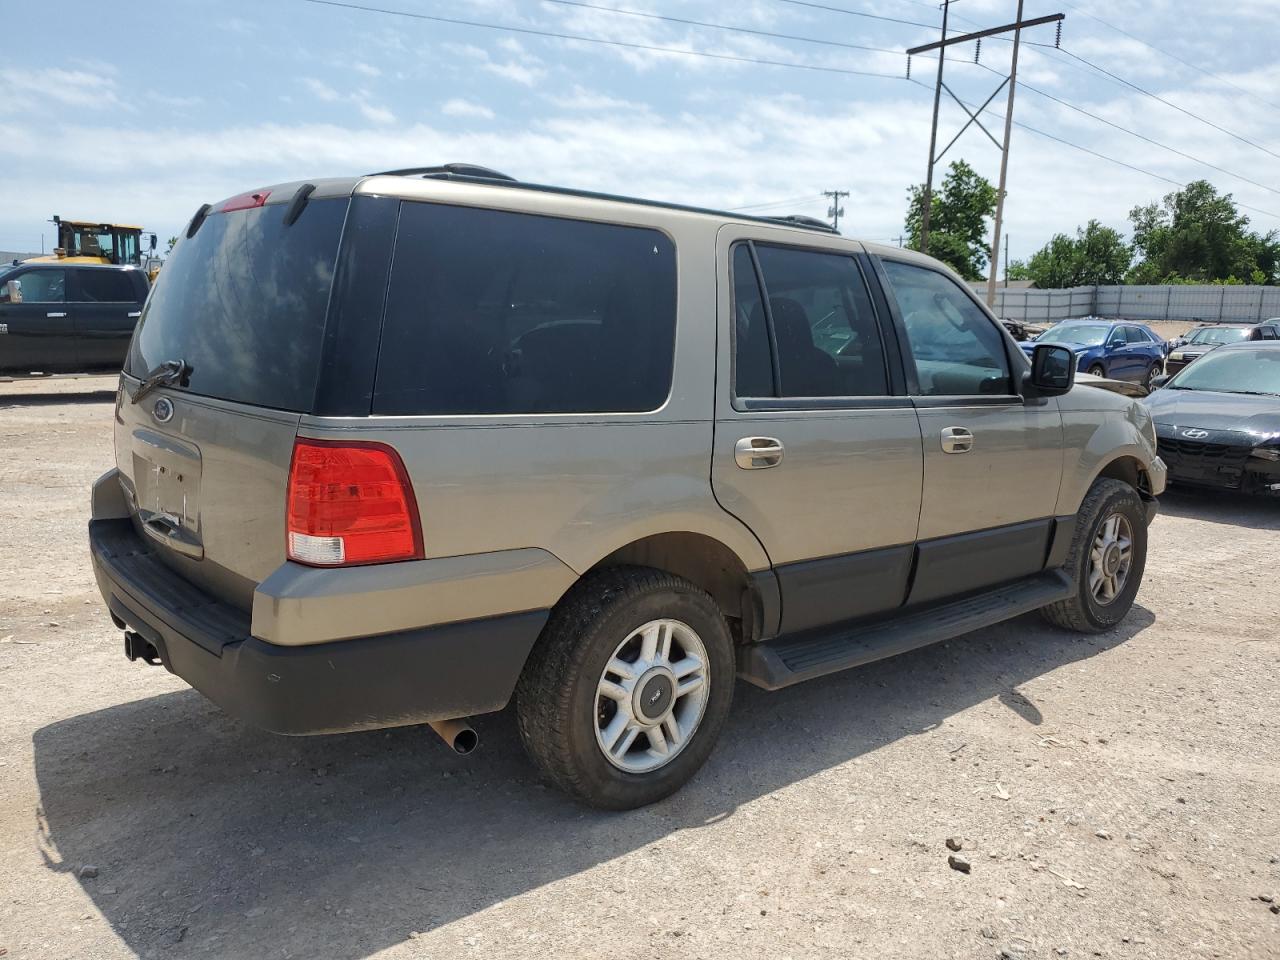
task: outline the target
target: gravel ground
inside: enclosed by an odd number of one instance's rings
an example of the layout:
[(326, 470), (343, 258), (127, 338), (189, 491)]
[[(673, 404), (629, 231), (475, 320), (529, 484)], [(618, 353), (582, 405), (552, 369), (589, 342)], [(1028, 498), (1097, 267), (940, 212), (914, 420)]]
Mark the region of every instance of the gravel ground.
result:
[[(705, 771), (672, 800), (624, 816), (588, 812), (539, 785), (506, 714), (481, 719), (482, 749), (463, 761), (419, 729), (318, 739), (281, 739), (234, 722), (164, 671), (127, 662), (95, 591), (84, 543), (88, 485), (110, 465), (111, 381), (103, 378), (0, 385), (0, 953), (10, 958), (388, 957), (796, 958), (1280, 957), (1280, 920), (1267, 898), (1280, 899), (1280, 666), (1278, 662), (1280, 503), (1172, 493), (1153, 529), (1147, 580), (1123, 628), (1093, 639), (1056, 632), (1031, 616), (910, 655), (771, 695), (740, 684), (731, 723)], [(971, 873), (949, 868), (947, 839), (958, 838)]]

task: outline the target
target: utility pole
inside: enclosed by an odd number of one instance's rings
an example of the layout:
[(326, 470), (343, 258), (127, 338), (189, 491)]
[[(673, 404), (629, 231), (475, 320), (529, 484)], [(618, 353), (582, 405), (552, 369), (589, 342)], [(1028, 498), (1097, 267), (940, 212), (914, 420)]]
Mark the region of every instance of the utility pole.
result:
[(822, 192), (824, 196), (831, 198), (832, 202), (828, 210), (828, 216), (832, 217), (833, 221), (833, 229), (838, 232), (839, 224), (839, 219), (844, 213), (844, 209), (840, 205), (841, 198), (850, 196), (848, 191), (831, 190)]
[[(945, 58), (945, 47), (939, 47), (937, 76), (933, 108), (927, 172), (923, 198), (920, 251), (927, 254), (929, 242), (932, 198), (932, 192), (938, 124), (943, 83), (943, 73)], [(943, 0), (943, 16), (941, 28), (941, 41), (946, 42), (950, 0)]]
[(987, 300), (988, 306), (994, 306), (999, 252), (1006, 191), (1009, 153), (1016, 86), (1016, 82), (1022, 26), (1024, 0), (1018, 0), (1013, 45), (1011, 70), (1009, 78), (1008, 92), (996, 209), (993, 230), (993, 243), (988, 281)]
[(1004, 236), (1004, 283), (1006, 290), (1009, 282), (1009, 237), (1007, 231)]
[[(1023, 29), (1053, 23), (1059, 24), (1055, 47), (1060, 42), (1061, 26), (1066, 14), (1060, 13), (1023, 20), (1023, 0), (1018, 0), (1016, 22), (950, 38), (946, 37), (947, 7), (945, 3), (942, 36), (939, 41), (908, 49), (908, 75), (911, 56), (934, 50), (938, 50), (939, 62), (925, 199), (926, 204), (922, 218), (922, 251), (927, 253), (929, 221), (931, 211), (932, 175), (935, 166), (971, 125), (976, 125), (1001, 152), (1001, 168), (990, 262), (987, 296), (988, 305), (993, 305), (1007, 180), (1008, 158), (1021, 33)], [(1009, 32), (1014, 32), (1012, 68), (1010, 72), (976, 111), (968, 108), (943, 80), (943, 60), (947, 47)], [(938, 106), (944, 89), (970, 118), (941, 152), (936, 152)], [(1007, 85), (1009, 89), (1003, 140), (998, 140), (978, 118)]]

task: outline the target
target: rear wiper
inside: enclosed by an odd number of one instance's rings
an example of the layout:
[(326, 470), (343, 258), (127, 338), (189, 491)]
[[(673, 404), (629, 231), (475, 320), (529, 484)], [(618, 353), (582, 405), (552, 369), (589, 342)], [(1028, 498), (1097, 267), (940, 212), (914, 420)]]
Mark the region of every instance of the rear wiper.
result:
[(157, 387), (170, 385), (181, 380), (192, 370), (182, 359), (176, 359), (163, 362), (153, 369), (142, 381), (131, 397), (131, 403), (136, 404), (146, 395)]

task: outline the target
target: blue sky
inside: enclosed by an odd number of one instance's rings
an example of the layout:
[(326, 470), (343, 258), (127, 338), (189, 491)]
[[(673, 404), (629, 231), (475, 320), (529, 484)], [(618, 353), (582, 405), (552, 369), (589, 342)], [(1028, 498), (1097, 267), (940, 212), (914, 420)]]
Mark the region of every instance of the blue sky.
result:
[[(0, 65), (0, 249), (37, 250), (51, 240), (50, 215), (141, 223), (164, 238), (176, 232), (199, 204), (273, 182), (460, 160), (489, 165), (519, 178), (711, 206), (824, 216), (826, 189), (848, 190), (844, 233), (873, 240), (901, 233), (907, 185), (923, 180), (932, 92), (902, 79), (904, 56), (675, 24), (541, 0), (353, 0), (364, 5), (650, 45), (893, 75), (888, 79), (745, 63), (539, 37), (285, 0), (255, 3), (178, 0), (125, 7), (67, 0), (53, 7), (12, 1), (4, 5), (5, 56)], [(1259, 184), (1215, 172), (1025, 90), (1019, 94), (1016, 119), (1180, 183), (1202, 176), (1254, 207), (1280, 215), (1280, 156), (1280, 91), (1280, 0), (1241, 0), (1206, 13), (1188, 0), (1027, 0), (1026, 16), (1066, 11), (1063, 47), (1255, 143), (1247, 144), (1097, 74), (1061, 53), (1033, 48), (1023, 60), (1023, 79), (1037, 88)], [(1007, 219), (1013, 256), (1025, 257), (1048, 239), (1093, 217), (1123, 229), (1131, 206), (1161, 197), (1172, 185), (1015, 128)], [(782, 0), (589, 0), (600, 5), (894, 50), (936, 38), (936, 29), (879, 21)], [(926, 0), (819, 0), (819, 4), (931, 24), (941, 19), (937, 5)], [(959, 0), (952, 7), (959, 30), (1011, 21), (1016, 0)], [(970, 102), (984, 100), (999, 78), (983, 68), (956, 62), (947, 72), (955, 91)], [(973, 129), (953, 150), (995, 181), (999, 152)], [(1088, 12), (1227, 79), (1212, 79), (1088, 17)], [(982, 63), (1007, 68), (1010, 44), (987, 41)], [(943, 143), (965, 118), (957, 106), (943, 103)], [(1259, 230), (1280, 229), (1280, 217), (1247, 210)], [(912, 75), (930, 82), (935, 63), (917, 58)], [(1034, 36), (1052, 42), (1052, 26)]]

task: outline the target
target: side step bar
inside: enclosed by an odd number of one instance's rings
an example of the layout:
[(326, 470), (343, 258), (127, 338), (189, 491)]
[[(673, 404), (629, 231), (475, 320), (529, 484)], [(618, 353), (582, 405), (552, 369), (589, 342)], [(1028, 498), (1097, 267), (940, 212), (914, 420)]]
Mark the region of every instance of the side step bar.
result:
[(869, 625), (841, 625), (828, 630), (772, 640), (738, 649), (738, 675), (752, 684), (771, 691), (892, 656), (981, 629), (1072, 596), (1076, 586), (1065, 572), (1055, 569), (958, 600), (926, 607)]

